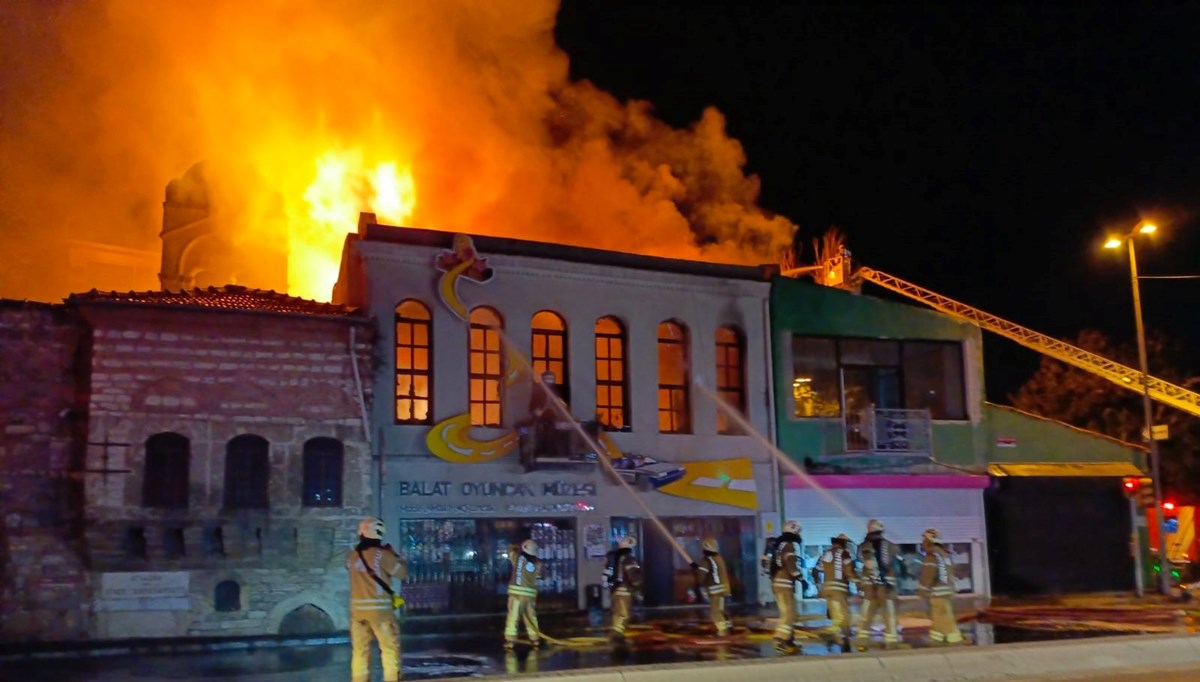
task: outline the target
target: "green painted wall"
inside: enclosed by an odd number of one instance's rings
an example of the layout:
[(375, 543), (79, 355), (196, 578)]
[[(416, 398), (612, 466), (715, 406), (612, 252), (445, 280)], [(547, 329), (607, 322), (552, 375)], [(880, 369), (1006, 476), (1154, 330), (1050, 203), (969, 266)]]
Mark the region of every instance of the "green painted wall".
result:
[[(986, 404), (985, 409), (989, 448), (989, 461), (999, 463), (1125, 462), (1140, 464), (1142, 459), (1141, 451), (1133, 446), (1090, 432), (1002, 406)], [(998, 447), (995, 443), (997, 438), (1013, 438), (1017, 440), (1014, 447)]]
[(775, 374), (777, 441), (781, 450), (799, 462), (805, 457), (837, 453), (841, 446), (840, 421), (792, 417), (791, 385), (792, 381), (791, 335), (954, 341), (964, 341), (966, 398), (971, 421), (935, 422), (933, 429), (933, 449), (938, 461), (949, 464), (982, 465), (986, 463), (988, 438), (982, 423), (983, 382), (980, 329), (933, 311), (910, 305), (819, 286), (809, 281), (778, 277), (773, 282), (771, 295), (772, 350)]
[[(805, 280), (775, 278), (771, 294), (772, 350), (775, 374), (777, 441), (781, 449), (796, 461), (840, 452), (842, 442), (841, 421), (792, 417), (791, 384), (792, 380), (791, 335), (927, 340), (956, 340), (964, 342), (966, 393), (970, 421), (935, 422), (933, 426), (933, 452), (938, 461), (948, 464), (981, 466), (988, 463), (1117, 462), (1143, 463), (1140, 451), (1118, 441), (983, 401), (982, 332), (975, 326), (924, 308), (820, 286)], [(996, 438), (1017, 438), (1016, 447), (996, 447)]]

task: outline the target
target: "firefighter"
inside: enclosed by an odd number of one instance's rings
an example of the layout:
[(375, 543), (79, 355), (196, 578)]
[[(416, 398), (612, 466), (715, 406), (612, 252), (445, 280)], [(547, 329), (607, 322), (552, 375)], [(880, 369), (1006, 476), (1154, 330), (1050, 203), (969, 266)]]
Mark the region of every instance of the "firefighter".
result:
[(396, 554), (392, 547), (381, 542), (387, 531), (384, 522), (376, 517), (363, 518), (358, 527), (358, 545), (346, 554), (345, 566), (349, 572), (350, 588), (350, 635), (352, 651), (351, 666), (352, 682), (368, 682), (370, 651), (372, 635), (379, 643), (384, 682), (397, 682), (400, 678), (400, 663), (401, 651), (398, 624), (393, 610), (403, 603), (391, 587), (392, 578), (403, 580), (407, 574), (407, 562)]
[(859, 546), (858, 556), (863, 565), (859, 585), (863, 596), (862, 617), (856, 636), (860, 648), (864, 648), (869, 639), (871, 628), (877, 615), (882, 615), (884, 623), (884, 643), (890, 649), (899, 643), (897, 616), (898, 577), (900, 552), (898, 546), (882, 536), (885, 530), (883, 522), (872, 519), (867, 526), (867, 535)]
[(692, 562), (691, 567), (700, 572), (703, 586), (708, 597), (710, 605), (710, 616), (719, 636), (723, 637), (728, 635), (731, 624), (724, 611), (725, 600), (730, 595), (731, 589), (728, 571), (725, 563), (719, 552), (717, 538), (705, 537), (701, 545), (704, 554), (703, 563)]
[(939, 530), (929, 529), (923, 533), (922, 544), (925, 554), (918, 580), (919, 592), (928, 599), (931, 619), (930, 638), (934, 644), (960, 644), (965, 640), (958, 628), (953, 609), (953, 597), (955, 593), (951, 555), (945, 548)]
[(822, 554), (819, 564), (819, 568), (823, 574), (823, 581), (819, 595), (826, 600), (828, 615), (831, 622), (827, 634), (838, 644), (844, 647), (847, 643), (849, 628), (848, 590), (850, 581), (856, 579), (853, 556), (848, 548), (850, 538), (843, 534), (831, 539), (831, 547)]
[(625, 641), (625, 632), (629, 619), (635, 594), (639, 591), (642, 585), (642, 569), (632, 552), (637, 543), (633, 536), (625, 536), (619, 541), (617, 550), (609, 553), (608, 562), (605, 572), (611, 592), (612, 611), (611, 640), (614, 645), (623, 645)]
[(776, 650), (785, 653), (794, 653), (798, 650), (794, 640), (794, 625), (796, 617), (795, 600), (795, 583), (802, 576), (800, 524), (795, 521), (787, 521), (783, 527), (783, 532), (767, 549), (767, 561), (772, 582), (772, 589), (779, 611), (779, 620), (773, 639)]
[(542, 563), (537, 556), (538, 546), (534, 540), (528, 538), (519, 546), (511, 544), (508, 548), (508, 557), (512, 565), (512, 570), (508, 586), (507, 617), (504, 632), (504, 649), (511, 651), (518, 640), (518, 621), (523, 621), (532, 648), (537, 649), (540, 645), (540, 636), (536, 611), (537, 583)]

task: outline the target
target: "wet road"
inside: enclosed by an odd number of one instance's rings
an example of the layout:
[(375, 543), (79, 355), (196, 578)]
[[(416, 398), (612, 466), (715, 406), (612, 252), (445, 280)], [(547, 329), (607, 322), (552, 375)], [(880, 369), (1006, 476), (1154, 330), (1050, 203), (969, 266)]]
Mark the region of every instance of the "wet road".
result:
[[(604, 631), (579, 620), (550, 620), (544, 626), (552, 636), (592, 638), (576, 646), (546, 645), (534, 652), (523, 646), (513, 653), (505, 653), (496, 627), (477, 627), (474, 632), (452, 635), (404, 636), (403, 673), (406, 680), (530, 673), (649, 664), (748, 659), (779, 656), (770, 642), (775, 619), (756, 616), (736, 618), (735, 636), (723, 641), (714, 639), (700, 612), (657, 617), (631, 629), (631, 646), (625, 651), (614, 651), (603, 640)], [(350, 651), (344, 639), (328, 645), (284, 648), (273, 642), (250, 649), (243, 643), (226, 650), (201, 653), (0, 660), (0, 682), (126, 682), (154, 680), (176, 680), (188, 682), (324, 682), (348, 679)], [(1106, 634), (1131, 634), (1130, 628), (1112, 632), (1060, 629), (1048, 632), (971, 621), (959, 624), (973, 645), (1102, 636)], [(828, 621), (812, 613), (800, 616), (806, 627), (796, 634), (804, 656), (855, 655), (823, 641), (818, 633)], [(904, 648), (926, 648), (928, 619), (902, 615)], [(381, 679), (377, 653), (373, 654), (373, 679)], [(880, 633), (876, 632), (873, 647), (881, 646)], [(1175, 682), (1170, 676), (1152, 678), (1164, 682)], [(1171, 628), (1181, 626), (1171, 614)], [(1178, 679), (1200, 679), (1192, 674)]]
[[(698, 621), (683, 620), (657, 623), (631, 632), (634, 638), (626, 651), (614, 651), (606, 643), (572, 647), (548, 645), (533, 652), (525, 646), (506, 654), (496, 636), (409, 637), (404, 640), (403, 675), (406, 680), (530, 673), (647, 664), (747, 659), (778, 656), (770, 641), (771, 622), (759, 620), (741, 621), (738, 635), (721, 642), (706, 634), (706, 626)], [(318, 646), (239, 649), (203, 653), (26, 660), (10, 660), (0, 663), (0, 681), (50, 680), (65, 682), (127, 682), (155, 680), (265, 682), (325, 682), (347, 678), (349, 669), (349, 645), (343, 643)], [(797, 634), (804, 656), (853, 655), (837, 646), (825, 643), (814, 631)], [(972, 640), (986, 645), (997, 641), (997, 628), (980, 624), (963, 624), (965, 633)], [(905, 632), (906, 648), (926, 647), (923, 628), (911, 628)], [(600, 629), (570, 633), (600, 638)], [(373, 659), (374, 680), (381, 677), (376, 653)], [(814, 630), (822, 624), (816, 620), (810, 625)], [(1007, 641), (1002, 631), (998, 641)]]

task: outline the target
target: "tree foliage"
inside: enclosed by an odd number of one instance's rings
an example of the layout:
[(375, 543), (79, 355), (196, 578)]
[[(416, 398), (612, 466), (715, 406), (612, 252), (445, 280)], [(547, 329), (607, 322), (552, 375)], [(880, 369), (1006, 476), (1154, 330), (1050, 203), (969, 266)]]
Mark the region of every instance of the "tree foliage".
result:
[[(1037, 371), (1009, 400), (1018, 409), (1104, 434), (1130, 443), (1143, 443), (1144, 414), (1142, 396), (1135, 391), (1123, 388), (1099, 376), (1045, 357)], [(1161, 465), (1166, 489), (1182, 500), (1197, 501), (1200, 477), (1200, 419), (1154, 401), (1152, 405), (1154, 424), (1167, 424), (1170, 438), (1160, 443)], [(1191, 374), (1182, 346), (1160, 335), (1151, 335), (1147, 340), (1149, 374), (1163, 380), (1195, 390), (1200, 380)], [(1114, 342), (1098, 330), (1083, 330), (1071, 344), (1134, 368), (1140, 366), (1135, 344)]]

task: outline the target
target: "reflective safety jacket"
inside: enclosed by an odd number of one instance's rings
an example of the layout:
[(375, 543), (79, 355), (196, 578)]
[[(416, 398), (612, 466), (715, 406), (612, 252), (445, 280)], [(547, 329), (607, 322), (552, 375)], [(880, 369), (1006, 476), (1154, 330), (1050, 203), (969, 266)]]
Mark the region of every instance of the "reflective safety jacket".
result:
[(897, 545), (886, 539), (881, 538), (877, 540), (865, 539), (858, 547), (858, 558), (863, 564), (861, 582), (865, 584), (885, 585), (896, 588), (900, 566), (900, 551)]
[(508, 551), (508, 557), (512, 565), (512, 570), (508, 584), (508, 594), (512, 596), (537, 597), (537, 583), (542, 563), (537, 558), (524, 553), (516, 546), (509, 546)]
[(702, 585), (710, 596), (730, 595), (731, 588), (728, 570), (722, 557), (715, 553), (705, 552), (704, 558), (698, 563), (702, 578)]
[(640, 589), (642, 582), (642, 569), (636, 558), (632, 554), (631, 549), (623, 548), (611, 553), (605, 572), (608, 582), (609, 589), (616, 593), (628, 594), (634, 590)]
[(955, 595), (955, 588), (953, 582), (953, 563), (950, 553), (943, 547), (935, 545), (925, 555), (918, 579), (919, 589), (936, 597), (948, 597)]
[(803, 566), (801, 562), (801, 555), (800, 536), (793, 534), (784, 534), (777, 539), (774, 551), (768, 553), (772, 555), (770, 570), (774, 588), (793, 589), (795, 581), (801, 578), (803, 574)]
[(391, 596), (376, 581), (367, 570), (363, 563), (363, 558), (377, 577), (391, 585), (392, 578), (403, 580), (407, 575), (407, 563), (397, 555), (389, 544), (361, 549), (362, 560), (358, 550), (352, 549), (346, 553), (345, 565), (350, 575), (350, 608), (351, 616), (360, 618), (385, 616), (392, 617), (393, 609)]
[(857, 578), (854, 567), (854, 560), (849, 550), (844, 547), (834, 546), (822, 553), (820, 561), (820, 566), (824, 579), (821, 589), (823, 593), (838, 592), (844, 593), (848, 592), (848, 585), (849, 581)]

